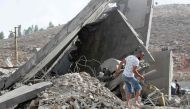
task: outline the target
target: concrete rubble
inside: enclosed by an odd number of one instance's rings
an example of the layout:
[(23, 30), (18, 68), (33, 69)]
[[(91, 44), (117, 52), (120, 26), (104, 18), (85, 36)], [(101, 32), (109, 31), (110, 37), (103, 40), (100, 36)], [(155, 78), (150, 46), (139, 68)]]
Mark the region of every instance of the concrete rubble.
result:
[(48, 87), (49, 87), (53, 84), (50, 82), (41, 82), (43, 83), (38, 83), (31, 86), (22, 86), (12, 91), (6, 93), (1, 96), (0, 97), (0, 108), (3, 109), (8, 108), (12, 106), (16, 105), (20, 103), (22, 103), (26, 101), (30, 100), (36, 97), (38, 93), (39, 93), (44, 90)]
[[(139, 72), (145, 76), (145, 81), (138, 81), (143, 85), (142, 100), (142, 107), (148, 108), (163, 109), (155, 106), (169, 106), (165, 108), (171, 107), (173, 103), (176, 103), (180, 100), (172, 99), (171, 92), (171, 84), (173, 76), (173, 66), (172, 51), (165, 51), (152, 53), (148, 50), (151, 26), (152, 13), (153, 9), (152, 5), (153, 1), (151, 0), (91, 0), (89, 4), (72, 20), (61, 29), (49, 43), (38, 51), (38, 49), (35, 50), (36, 54), (16, 71), (9, 76), (0, 78), (0, 88), (2, 92), (2, 96), (0, 98), (0, 107), (7, 108), (16, 105), (17, 108), (56, 109), (125, 109), (125, 103), (122, 98), (126, 96), (125, 86), (121, 80), (121, 75), (115, 79), (114, 74), (115, 70), (120, 61), (119, 60), (129, 55), (133, 54), (136, 50), (141, 49), (145, 54), (145, 59), (140, 62), (140, 66), (138, 68)], [(24, 86), (31, 84), (35, 84), (31, 86)], [(188, 106), (189, 102), (184, 102)], [(33, 98), (37, 95), (38, 94), (37, 98)], [(52, 81), (50, 82), (43, 82), (45, 81)], [(178, 105), (177, 108), (182, 105)]]
[(124, 109), (125, 107), (123, 102), (108, 89), (101, 84), (97, 78), (91, 77), (88, 73), (82, 72), (80, 73), (69, 73), (62, 76), (52, 81), (54, 85), (54, 86), (48, 89), (39, 95), (40, 100), (39, 101), (39, 108), (37, 109), (50, 109), (54, 108), (59, 109), (86, 109), (91, 108), (103, 109), (107, 108), (120, 109)]
[(7, 77), (8, 77), (15, 72), (18, 68), (11, 68), (7, 69), (3, 68), (0, 68), (0, 78)]

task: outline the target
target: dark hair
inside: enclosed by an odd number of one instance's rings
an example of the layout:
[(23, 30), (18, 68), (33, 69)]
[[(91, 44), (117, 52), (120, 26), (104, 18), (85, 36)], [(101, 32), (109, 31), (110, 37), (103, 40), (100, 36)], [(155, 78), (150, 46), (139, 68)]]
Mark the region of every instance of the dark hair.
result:
[(135, 50), (134, 53), (135, 54), (141, 53), (144, 54), (144, 53), (140, 47), (139, 45)]

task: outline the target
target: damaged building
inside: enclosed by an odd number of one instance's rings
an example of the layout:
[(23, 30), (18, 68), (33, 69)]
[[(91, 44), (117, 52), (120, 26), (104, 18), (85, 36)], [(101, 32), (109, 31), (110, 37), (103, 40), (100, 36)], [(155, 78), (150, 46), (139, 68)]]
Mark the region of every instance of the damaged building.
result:
[[(153, 73), (147, 74), (149, 76), (145, 76), (146, 83), (150, 83), (163, 90), (164, 93), (168, 95), (170, 100), (171, 94), (171, 85), (173, 74), (173, 64), (172, 53), (171, 51), (167, 51), (152, 53), (148, 51), (149, 41), (150, 37), (153, 8), (153, 1), (151, 0), (91, 0), (89, 4), (72, 20), (68, 22), (47, 45), (38, 52), (27, 62), (11, 75), (8, 77), (1, 78), (0, 83), (0, 89), (3, 90), (11, 87), (16, 83), (36, 83), (41, 82), (45, 80), (50, 76), (64, 75), (70, 72), (88, 72), (91, 76), (96, 77), (100, 76), (99, 72), (101, 72), (104, 68), (101, 68), (101, 64), (107, 60), (111, 58), (119, 60), (133, 53), (137, 49), (139, 48), (144, 51), (145, 55), (144, 63), (148, 63), (145, 69), (143, 69), (141, 73), (145, 75), (149, 72), (153, 71)], [(111, 91), (119, 85), (120, 79), (114, 80), (116, 79), (112, 78), (107, 80), (108, 84), (108, 87)], [(0, 107), (7, 107), (18, 104), (25, 101), (11, 103), (13, 102), (0, 102)], [(51, 83), (44, 83), (43, 89), (50, 86)], [(115, 71), (110, 70), (110, 75)], [(31, 96), (30, 99), (31, 99), (35, 96)], [(105, 65), (105, 68), (109, 67)], [(0, 100), (2, 101), (3, 97)], [(38, 90), (42, 91), (41, 89)], [(8, 98), (5, 99), (9, 100)]]

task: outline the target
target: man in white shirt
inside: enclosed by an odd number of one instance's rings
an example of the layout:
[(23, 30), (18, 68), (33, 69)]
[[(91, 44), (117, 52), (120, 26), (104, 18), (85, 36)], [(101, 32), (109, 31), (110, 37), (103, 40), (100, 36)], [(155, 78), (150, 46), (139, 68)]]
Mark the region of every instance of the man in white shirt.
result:
[(128, 93), (127, 94), (127, 102), (126, 100), (128, 107), (129, 105), (129, 99), (130, 99), (133, 92), (133, 88), (135, 91), (135, 103), (138, 107), (140, 106), (138, 100), (138, 98), (140, 95), (142, 88), (138, 81), (135, 77), (134, 75), (135, 75), (141, 79), (144, 80), (144, 77), (140, 74), (139, 73), (137, 69), (137, 68), (139, 65), (139, 60), (142, 60), (144, 56), (144, 52), (143, 52), (139, 50), (137, 51), (136, 51), (135, 55), (131, 55), (122, 60), (119, 65), (116, 71), (115, 76), (118, 76), (120, 73), (121, 68), (124, 63), (125, 65), (125, 66), (122, 76), (123, 81), (126, 83)]

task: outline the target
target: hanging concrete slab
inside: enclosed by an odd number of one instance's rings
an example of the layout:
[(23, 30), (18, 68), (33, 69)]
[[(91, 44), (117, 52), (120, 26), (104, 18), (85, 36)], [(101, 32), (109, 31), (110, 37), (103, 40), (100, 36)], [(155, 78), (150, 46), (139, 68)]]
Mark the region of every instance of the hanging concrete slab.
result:
[(140, 38), (144, 43), (147, 49), (149, 45), (150, 34), (151, 30), (152, 17), (153, 13), (153, 0), (112, 0), (112, 2), (116, 2), (119, 10), (125, 15), (128, 20), (129, 24), (130, 23), (140, 36)]
[(36, 73), (43, 69), (47, 64), (51, 64), (50, 62), (61, 55), (61, 54), (69, 44), (76, 36), (76, 35), (84, 25), (94, 22), (102, 13), (106, 7), (109, 2), (109, 0), (92, 0), (76, 17), (63, 27), (61, 31), (56, 35), (54, 39), (53, 39), (43, 48), (36, 54), (25, 64), (17, 70), (14, 74), (7, 78), (4, 78), (0, 80), (0, 83), (2, 83), (2, 86), (0, 86), (1, 90), (2, 88), (6, 88), (18, 81), (23, 80), (28, 80), (33, 77)]
[(79, 38), (82, 44), (81, 51), (80, 50), (81, 55), (85, 55), (88, 59), (94, 59), (98, 60), (102, 62), (110, 58), (112, 58), (119, 59), (124, 58), (128, 55), (133, 53), (136, 49), (140, 47), (145, 53), (145, 60), (149, 62), (154, 62), (153, 58), (149, 52), (145, 47), (143, 44), (142, 40), (141, 40), (136, 32), (133, 28), (128, 22), (127, 18), (118, 10), (116, 9), (108, 13), (108, 17), (102, 21), (101, 22), (97, 22), (97, 24), (88, 25), (82, 29), (79, 33)]

